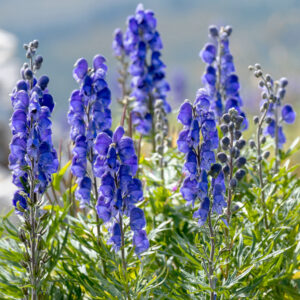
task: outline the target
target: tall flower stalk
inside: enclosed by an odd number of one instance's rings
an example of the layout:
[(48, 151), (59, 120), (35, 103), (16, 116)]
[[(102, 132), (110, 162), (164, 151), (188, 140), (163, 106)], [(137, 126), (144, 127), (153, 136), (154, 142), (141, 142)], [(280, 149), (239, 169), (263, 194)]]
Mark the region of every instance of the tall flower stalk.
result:
[(218, 122), (224, 113), (228, 112), (230, 108), (234, 108), (239, 112), (237, 113), (245, 119), (240, 127), (244, 130), (248, 127), (248, 122), (242, 109), (243, 103), (239, 93), (240, 88), (239, 79), (236, 73), (232, 55), (229, 46), (229, 38), (232, 33), (232, 28), (228, 26), (223, 27), (209, 26), (209, 34), (210, 42), (206, 44), (199, 54), (201, 58), (207, 65), (206, 70), (202, 77), (202, 81), (208, 92), (211, 98), (211, 109), (215, 112)]
[[(104, 132), (97, 135), (94, 147), (97, 153), (97, 157), (94, 166), (95, 171), (97, 175), (101, 180), (99, 191), (99, 197), (96, 207), (98, 215), (109, 228), (111, 235), (108, 243), (113, 245), (114, 250), (117, 252), (121, 250), (122, 269), (127, 283), (127, 268), (125, 248), (125, 238), (127, 234), (127, 229), (129, 225), (133, 234), (132, 240), (135, 252), (138, 256), (149, 247), (149, 242), (145, 230), (146, 222), (143, 210), (135, 205), (143, 200), (143, 192), (141, 180), (134, 178), (138, 168), (138, 163), (133, 141), (130, 137), (124, 136), (125, 130), (120, 126), (115, 131), (112, 136)], [(127, 298), (130, 299), (130, 292), (127, 284), (126, 289)]]
[(73, 72), (73, 77), (79, 84), (80, 88), (72, 92), (70, 100), (70, 107), (68, 115), (68, 120), (71, 127), (70, 135), (71, 139), (74, 143), (74, 147), (72, 151), (73, 155), (71, 170), (75, 177), (76, 175), (78, 187), (75, 194), (76, 198), (80, 201), (80, 206), (83, 207), (90, 203), (92, 189), (95, 198), (97, 201), (97, 184), (95, 175), (92, 167), (95, 160), (95, 155), (93, 146), (96, 136), (101, 132), (110, 130), (111, 124), (111, 112), (109, 107), (111, 100), (111, 94), (105, 79), (107, 70), (104, 57), (100, 55), (96, 55), (93, 60), (93, 68), (88, 68), (88, 62), (83, 58), (79, 59), (75, 64)]
[[(122, 62), (124, 75), (128, 71), (131, 76), (130, 87), (131, 91), (130, 96), (136, 100), (129, 105), (125, 101), (124, 105), (127, 105), (128, 113), (130, 121), (129, 125), (134, 127), (141, 135), (151, 137), (154, 152), (156, 147), (155, 142), (155, 135), (154, 116), (155, 102), (160, 98), (163, 102), (163, 108), (167, 114), (171, 112), (171, 108), (166, 99), (167, 93), (170, 89), (169, 85), (165, 79), (165, 66), (160, 58), (163, 45), (159, 34), (156, 27), (157, 22), (153, 12), (149, 10), (144, 10), (143, 6), (139, 4), (136, 9), (135, 15), (129, 17), (127, 23), (128, 25), (124, 35), (122, 33), (120, 29), (116, 29), (113, 45), (115, 56)], [(125, 90), (122, 86), (124, 79), (121, 75), (120, 79), (122, 89)], [(125, 56), (128, 60), (128, 70), (126, 69)]]
[[(41, 67), (43, 60), (42, 56), (36, 54), (39, 42), (35, 40), (24, 46), (29, 63), (25, 63), (21, 70), (22, 80), (18, 81), (16, 86), (13, 91), (11, 97), (12, 104), (14, 111), (11, 120), (12, 140), (10, 145), (9, 166), (13, 175), (13, 182), (18, 188), (13, 197), (13, 203), (23, 222), (21, 227), (19, 236), (25, 247), (24, 259), (21, 263), (25, 267), (29, 274), (31, 289), (31, 299), (36, 300), (42, 293), (42, 280), (45, 274), (45, 263), (49, 259), (42, 236), (47, 232), (48, 220), (48, 214), (41, 209), (46, 201), (43, 196), (47, 189), (51, 181), (51, 175), (57, 171), (58, 164), (57, 154), (52, 143), (52, 125), (50, 117), (54, 107), (54, 101), (47, 87), (49, 79), (45, 74), (38, 79), (35, 74)], [(29, 298), (28, 292), (25, 298)]]
[[(93, 199), (92, 207), (94, 207), (98, 199), (98, 187), (97, 176), (93, 166), (96, 159), (96, 154), (94, 148), (94, 142), (98, 134), (105, 131), (110, 133), (111, 121), (112, 123), (110, 106), (111, 98), (111, 93), (106, 81), (106, 77), (107, 67), (105, 58), (100, 55), (96, 55), (93, 59), (93, 68), (88, 68), (88, 62), (83, 58), (76, 61), (73, 76), (79, 85), (79, 89), (73, 91), (70, 100), (70, 108), (68, 114), (68, 120), (71, 127), (70, 137), (74, 143), (71, 171), (76, 178), (78, 186), (75, 192), (76, 199), (80, 200), (80, 207), (83, 208), (90, 205), (90, 199)], [(100, 238), (100, 220), (96, 212), (97, 239), (99, 244)], [(103, 272), (106, 273), (105, 261), (102, 261), (103, 265)]]
[[(264, 212), (265, 227), (268, 228), (267, 215), (267, 210), (264, 187), (265, 189), (265, 184), (263, 176), (263, 160), (268, 158), (271, 153), (268, 151), (263, 152), (262, 146), (266, 141), (266, 136), (270, 135), (274, 139), (275, 159), (275, 172), (278, 171), (280, 159), (279, 154), (279, 150), (286, 141), (286, 138), (283, 131), (282, 122), (293, 123), (295, 120), (296, 115), (291, 105), (286, 105), (281, 107), (281, 103), (285, 95), (285, 89), (288, 83), (287, 78), (282, 78), (278, 81), (274, 81), (269, 74), (264, 75), (261, 67), (258, 63), (253, 66), (249, 66), (250, 70), (254, 71), (255, 77), (260, 79), (259, 86), (263, 89), (262, 96), (262, 101), (260, 109), (261, 115), (254, 117), (254, 123), (257, 126), (256, 143), (252, 140), (250, 142), (250, 146), (257, 149), (257, 156), (258, 170), (261, 192), (261, 199)], [(279, 118), (279, 110), (281, 109), (281, 118)]]
[(221, 117), (222, 124), (220, 128), (223, 134), (223, 138), (221, 140), (221, 145), (223, 152), (219, 152), (217, 155), (218, 160), (223, 164), (223, 172), (227, 181), (228, 185), (227, 196), (227, 210), (226, 217), (228, 226), (230, 226), (231, 215), (232, 215), (231, 209), (233, 197), (234, 193), (239, 181), (245, 176), (246, 172), (242, 167), (246, 164), (246, 159), (243, 155), (242, 157), (240, 152), (244, 147), (246, 145), (246, 141), (242, 137), (242, 133), (240, 130), (242, 123), (243, 125), (244, 118), (238, 114), (238, 112), (235, 108), (231, 108), (228, 113), (226, 113)]
[(161, 100), (157, 100), (155, 104), (155, 127), (156, 133), (155, 138), (156, 152), (159, 156), (158, 161), (158, 166), (159, 164), (161, 179), (164, 186), (165, 180), (165, 173), (164, 175), (165, 162), (164, 155), (165, 157), (165, 152), (168, 146), (168, 142), (167, 138), (168, 136), (169, 126), (168, 122), (167, 115), (163, 107), (163, 101)]
[[(194, 207), (195, 202), (198, 208), (194, 214), (194, 218), (198, 219), (198, 225), (203, 226), (206, 222), (209, 230), (210, 246), (210, 250), (207, 256), (207, 261), (203, 260), (204, 269), (208, 277), (211, 290), (210, 296), (211, 300), (215, 298), (216, 280), (215, 276), (216, 266), (215, 254), (216, 248), (216, 235), (215, 228), (217, 221), (213, 225), (212, 214), (223, 215), (223, 209), (227, 206), (224, 195), (226, 190), (221, 164), (215, 163), (215, 151), (218, 147), (219, 141), (214, 112), (210, 108), (211, 99), (206, 90), (200, 89), (197, 94), (194, 104), (186, 102), (181, 106), (178, 119), (184, 126), (178, 137), (177, 143), (179, 151), (186, 154), (186, 161), (184, 165), (184, 170), (186, 177), (180, 189), (182, 195), (185, 200)], [(210, 182), (208, 176), (212, 176)], [(200, 205), (196, 202), (200, 201)]]

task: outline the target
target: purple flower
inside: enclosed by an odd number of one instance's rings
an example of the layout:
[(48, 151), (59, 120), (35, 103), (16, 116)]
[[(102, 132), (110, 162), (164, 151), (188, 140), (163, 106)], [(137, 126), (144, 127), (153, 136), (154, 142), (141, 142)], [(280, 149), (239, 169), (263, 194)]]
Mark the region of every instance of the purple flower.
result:
[[(210, 32), (210, 36), (212, 40), (212, 44), (206, 44), (200, 53), (200, 57), (207, 65), (206, 71), (202, 77), (202, 81), (209, 93), (211, 99), (210, 104), (211, 109), (213, 110), (216, 116), (220, 117), (232, 107), (235, 107), (239, 113), (245, 117), (245, 121), (241, 127), (243, 130), (247, 129), (248, 123), (244, 113), (241, 108), (243, 104), (239, 94), (240, 85), (238, 77), (235, 73), (235, 69), (233, 61), (233, 57), (230, 52), (229, 45), (229, 38), (230, 32), (228, 32), (223, 28), (219, 30), (217, 27), (213, 27), (214, 32), (213, 36)], [(227, 102), (230, 97), (231, 101)], [(234, 98), (235, 102), (232, 102)]]
[(180, 121), (183, 125), (187, 126), (191, 126), (190, 125), (192, 121), (193, 115), (193, 109), (192, 105), (188, 102), (186, 102), (181, 105), (179, 114), (178, 115), (178, 121)]
[(287, 104), (283, 106), (281, 112), (282, 118), (286, 123), (290, 124), (294, 123), (296, 116), (296, 114), (293, 109), (292, 106)]
[(80, 206), (81, 208), (85, 207), (85, 203), (89, 203), (90, 199), (90, 196), (92, 185), (91, 179), (88, 177), (84, 177), (79, 179), (78, 180), (78, 188), (75, 193), (76, 198), (80, 200), (81, 201)]
[(135, 247), (135, 253), (139, 255), (140, 254), (148, 249), (150, 245), (147, 236), (146, 232), (143, 230), (138, 230), (140, 231), (135, 231), (133, 237), (133, 244)]
[[(10, 144), (9, 167), (12, 172), (13, 178), (13, 183), (18, 187), (18, 191), (14, 194), (13, 203), (17, 209), (27, 210), (27, 203), (23, 195), (33, 192), (43, 195), (51, 181), (51, 175), (57, 171), (58, 167), (58, 158), (52, 142), (52, 123), (50, 119), (54, 106), (54, 101), (48, 89), (49, 80), (48, 76), (44, 75), (37, 79), (35, 73), (41, 66), (42, 60), (42, 56), (37, 56), (33, 64), (35, 69), (31, 70), (28, 66), (22, 68), (21, 73), (23, 80), (18, 81), (12, 92), (11, 99), (13, 108), (13, 112), (10, 125), (13, 137)], [(36, 64), (36, 59), (39, 66)]]
[(206, 222), (210, 207), (210, 201), (208, 197), (205, 197), (202, 203), (200, 208), (194, 213), (193, 217), (197, 219), (199, 219), (198, 222), (199, 226), (201, 226), (205, 224), (205, 222)]
[(85, 58), (81, 58), (76, 61), (74, 70), (73, 71), (73, 76), (75, 80), (79, 81), (83, 79), (87, 73), (88, 69), (88, 63)]
[(14, 205), (16, 209), (18, 214), (22, 214), (22, 212), (18, 209), (20, 208), (24, 210), (28, 209), (27, 208), (27, 203), (26, 199), (22, 196), (20, 195), (19, 191), (17, 191), (14, 193), (13, 200), (13, 205)]
[[(201, 203), (200, 207), (194, 214), (194, 218), (198, 218), (198, 223), (201, 227), (205, 223), (209, 212), (210, 202), (208, 192), (208, 185), (207, 171), (210, 171), (213, 163), (215, 163), (215, 155), (214, 151), (219, 147), (219, 140), (215, 114), (211, 107), (211, 97), (208, 92), (207, 89), (199, 89), (196, 96), (196, 99), (193, 105), (186, 101), (180, 108), (178, 119), (184, 126), (183, 130), (179, 134), (177, 142), (178, 150), (186, 154), (185, 159), (184, 170), (186, 177), (180, 189), (181, 194), (186, 201), (194, 207), (199, 199)], [(221, 215), (224, 205), (224, 199), (223, 192), (218, 194), (218, 185), (225, 188), (224, 176), (218, 178), (217, 184), (215, 178), (211, 179), (215, 187), (213, 196), (214, 200), (212, 210)]]
[(171, 108), (166, 99), (170, 87), (165, 78), (165, 65), (160, 58), (161, 54), (162, 44), (159, 34), (156, 29), (156, 19), (153, 12), (148, 10), (144, 10), (143, 5), (138, 5), (135, 15), (128, 18), (126, 30), (124, 36), (119, 28), (114, 33), (113, 49), (115, 56), (129, 59), (129, 66), (128, 71), (131, 76), (131, 96), (136, 98), (132, 108), (132, 123), (135, 127), (137, 131), (144, 135), (149, 135), (152, 129), (152, 123), (155, 101), (159, 99), (163, 100), (163, 106), (166, 113), (171, 113)]
[[(137, 170), (138, 164), (133, 141), (131, 138), (124, 136), (124, 129), (120, 125), (110, 137), (106, 132), (99, 133), (94, 143), (94, 149), (97, 154), (94, 165), (94, 174), (102, 179), (99, 189), (99, 198), (96, 207), (98, 215), (104, 222), (110, 221), (113, 215), (116, 221), (111, 229), (112, 236), (109, 242), (113, 244), (117, 252), (121, 246), (119, 237), (122, 233), (119, 233), (121, 221), (125, 216), (129, 216), (131, 230), (135, 232), (140, 231), (146, 226), (146, 222), (143, 210), (134, 206), (135, 204), (143, 200), (143, 192), (141, 180), (133, 177)], [(146, 244), (139, 246), (137, 254), (142, 252)]]
[[(73, 72), (73, 76), (79, 85), (79, 89), (72, 92), (70, 99), (70, 103), (68, 115), (68, 121), (71, 127), (70, 136), (75, 143), (73, 150), (73, 157), (71, 170), (74, 176), (78, 177), (78, 182), (88, 182), (83, 178), (88, 178), (87, 173), (88, 162), (93, 166), (93, 176), (98, 176), (104, 172), (101, 166), (101, 161), (99, 158), (96, 163), (96, 152), (101, 152), (106, 151), (107, 155), (108, 147), (111, 143), (111, 138), (109, 135), (109, 130), (111, 126), (111, 112), (109, 107), (111, 100), (111, 94), (105, 79), (107, 69), (106, 60), (102, 55), (98, 54), (93, 59), (93, 68), (89, 68), (87, 61), (83, 58), (79, 59), (75, 64)], [(91, 189), (86, 189), (75, 193), (81, 200), (81, 207), (89, 203), (90, 196), (87, 196), (87, 190), (91, 191)], [(94, 141), (98, 135), (98, 142), (94, 146)], [(113, 158), (111, 155), (110, 162), (113, 165)], [(106, 143), (103, 145), (104, 140), (100, 139), (106, 139)], [(104, 134), (99, 136), (100, 133)]]
[(144, 228), (146, 224), (146, 222), (143, 210), (139, 208), (135, 207), (130, 212), (130, 224), (131, 230), (135, 231), (140, 230)]
[(121, 229), (119, 223), (115, 222), (117, 223), (114, 223), (112, 229), (111, 227), (111, 231), (112, 235), (108, 242), (108, 244), (113, 244), (113, 248), (114, 248), (116, 252), (120, 249), (121, 245)]
[(210, 44), (206, 44), (199, 54), (203, 61), (208, 64), (212, 64), (213, 62), (216, 58), (217, 50), (215, 46), (216, 45)]

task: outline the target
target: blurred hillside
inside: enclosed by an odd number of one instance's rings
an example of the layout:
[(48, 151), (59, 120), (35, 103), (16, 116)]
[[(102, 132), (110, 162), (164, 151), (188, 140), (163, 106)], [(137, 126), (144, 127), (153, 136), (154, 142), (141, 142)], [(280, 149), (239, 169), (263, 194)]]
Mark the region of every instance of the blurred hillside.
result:
[[(258, 0), (244, 1), (228, 0), (224, 1), (186, 0), (144, 0), (144, 7), (155, 10), (158, 20), (158, 25), (164, 44), (163, 58), (167, 65), (167, 74), (171, 82), (180, 76), (184, 81), (186, 89), (182, 97), (193, 99), (196, 90), (200, 85), (200, 79), (204, 66), (198, 56), (199, 51), (207, 40), (207, 27), (211, 24), (230, 24), (235, 29), (231, 39), (231, 47), (242, 86), (242, 95), (247, 106), (247, 111), (253, 112), (257, 110), (258, 92), (256, 88), (256, 82), (246, 69), (248, 65), (257, 62), (261, 62), (265, 70), (275, 76), (285, 76), (289, 78), (291, 83), (288, 93), (288, 99), (291, 103), (300, 93), (300, 87), (298, 83), (300, 78), (300, 17), (300, 0)], [(111, 52), (112, 33), (116, 27), (124, 28), (127, 16), (133, 13), (139, 1), (133, 0), (71, 0), (52, 0), (44, 1), (26, 0), (0, 0), (0, 27), (14, 34), (19, 42), (15, 56), (20, 66), (24, 59), (23, 44), (33, 39), (39, 39), (41, 45), (39, 51), (44, 57), (44, 62), (42, 70), (50, 76), (51, 81), (50, 88), (56, 101), (55, 117), (65, 125), (64, 117), (67, 110), (68, 98), (72, 89), (76, 88), (76, 84), (71, 75), (73, 65), (77, 58), (83, 56), (91, 60), (95, 53), (100, 53), (107, 57), (109, 66), (109, 78), (114, 96), (116, 92), (116, 64)], [(9, 101), (9, 98), (1, 98), (1, 109), (5, 109), (2, 103)], [(9, 114), (1, 114), (1, 118), (7, 123)], [(174, 108), (179, 107), (178, 98)]]

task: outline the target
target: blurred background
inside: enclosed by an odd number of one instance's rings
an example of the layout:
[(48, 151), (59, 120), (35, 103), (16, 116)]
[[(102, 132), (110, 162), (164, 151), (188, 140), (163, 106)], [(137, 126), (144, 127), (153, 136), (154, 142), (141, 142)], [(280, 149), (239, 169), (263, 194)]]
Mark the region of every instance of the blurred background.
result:
[[(154, 10), (158, 21), (158, 28), (164, 44), (163, 59), (167, 66), (167, 76), (172, 89), (169, 98), (175, 114), (181, 102), (187, 98), (193, 100), (197, 89), (201, 86), (201, 76), (204, 70), (204, 65), (197, 54), (207, 41), (207, 29), (210, 24), (223, 25), (232, 25), (233, 31), (230, 42), (242, 88), (241, 93), (247, 112), (252, 115), (257, 112), (260, 92), (257, 86), (257, 81), (248, 70), (248, 65), (258, 62), (262, 64), (264, 70), (277, 78), (284, 76), (290, 80), (286, 98), (286, 103), (292, 103), (300, 116), (300, 105), (298, 100), (300, 93), (300, 0), (254, 0), (248, 1), (228, 0), (224, 1), (210, 0), (144, 0), (144, 7)], [(55, 124), (54, 135), (57, 143), (68, 138), (68, 126), (66, 122), (69, 94), (77, 86), (72, 77), (72, 69), (77, 58), (84, 57), (91, 61), (95, 54), (100, 53), (107, 58), (109, 68), (108, 79), (112, 92), (112, 108), (114, 116), (120, 112), (115, 100), (118, 94), (117, 75), (117, 64), (111, 53), (112, 33), (117, 26), (124, 30), (127, 16), (134, 13), (135, 8), (140, 1), (132, 0), (25, 0), (0, 0), (0, 183), (0, 203), (10, 203), (13, 188), (7, 167), (8, 145), (10, 138), (9, 121), (11, 110), (9, 94), (19, 77), (19, 70), (25, 59), (23, 44), (35, 39), (40, 41), (39, 53), (45, 58), (40, 74), (46, 73), (50, 78), (49, 88), (56, 102), (54, 113)], [(295, 124), (285, 126), (289, 145), (299, 134), (298, 128), (300, 124), (299, 120)]]

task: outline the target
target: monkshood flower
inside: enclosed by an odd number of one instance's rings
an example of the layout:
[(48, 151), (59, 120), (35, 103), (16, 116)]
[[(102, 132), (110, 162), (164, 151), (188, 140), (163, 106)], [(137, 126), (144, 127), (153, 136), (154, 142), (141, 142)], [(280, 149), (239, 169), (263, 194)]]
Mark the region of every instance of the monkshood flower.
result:
[(95, 141), (94, 148), (97, 154), (97, 157), (94, 164), (94, 171), (97, 177), (101, 177), (101, 183), (99, 189), (99, 197), (96, 208), (99, 218), (110, 225), (111, 238), (109, 242), (117, 252), (123, 246), (121, 241), (124, 241), (124, 216), (128, 217), (130, 227), (133, 232), (133, 244), (135, 247), (135, 252), (138, 254), (148, 249), (149, 243), (145, 230), (146, 222), (143, 210), (137, 207), (136, 204), (143, 200), (143, 195), (142, 184), (140, 180), (134, 177), (138, 168), (138, 164), (137, 157), (135, 152), (133, 140), (129, 137), (124, 136), (124, 129), (120, 126), (114, 131), (113, 135), (103, 132), (98, 135)]
[(194, 213), (194, 217), (198, 219), (199, 225), (203, 225), (206, 221), (210, 208), (208, 174), (213, 177), (211, 186), (212, 190), (212, 195), (213, 201), (211, 209), (218, 214), (222, 214), (222, 209), (227, 206), (224, 199), (225, 187), (224, 182), (224, 177), (219, 164), (215, 164), (215, 155), (214, 151), (218, 148), (219, 141), (214, 112), (210, 109), (210, 97), (205, 89), (199, 89), (196, 96), (196, 99), (193, 105), (189, 102), (185, 102), (181, 105), (178, 119), (184, 126), (178, 137), (177, 143), (179, 151), (186, 154), (186, 161), (184, 165), (184, 170), (186, 177), (180, 190), (183, 197), (186, 201), (194, 206), (196, 200), (200, 200), (201, 204), (199, 210)]
[[(260, 109), (260, 115), (253, 118), (254, 123), (257, 127), (256, 141), (250, 139), (250, 147), (256, 150), (257, 156), (258, 171), (261, 175), (263, 171), (263, 159), (267, 160), (270, 155), (269, 151), (263, 151), (262, 147), (266, 140), (266, 135), (270, 135), (274, 139), (275, 157), (275, 162), (274, 173), (277, 175), (280, 164), (280, 149), (286, 141), (286, 140), (282, 127), (282, 122), (290, 123), (294, 122), (296, 115), (291, 105), (286, 105), (282, 107), (282, 101), (285, 95), (285, 89), (288, 83), (287, 78), (282, 78), (275, 82), (269, 74), (264, 74), (260, 64), (256, 64), (253, 66), (249, 66), (249, 70), (254, 71), (254, 76), (259, 79), (259, 87), (263, 89), (262, 96), (262, 103)], [(265, 182), (264, 177), (260, 175), (259, 177), (261, 193), (261, 199), (264, 215), (265, 227), (268, 228), (267, 211), (265, 189)]]
[(89, 69), (88, 63), (84, 58), (78, 59), (73, 70), (73, 76), (79, 85), (79, 89), (73, 91), (70, 98), (70, 103), (68, 115), (68, 121), (71, 127), (70, 135), (71, 139), (74, 143), (72, 164), (71, 171), (75, 177), (76, 175), (78, 187), (75, 193), (76, 198), (80, 200), (80, 206), (83, 207), (90, 202), (90, 197), (92, 185), (92, 181), (87, 173), (88, 163), (93, 165), (95, 158), (95, 154), (93, 148), (95, 138), (101, 132), (105, 131), (109, 132), (111, 125), (111, 111), (109, 107), (111, 100), (111, 93), (105, 80), (107, 69), (106, 61), (104, 57), (100, 55), (96, 55), (93, 59), (93, 67)]
[(160, 36), (156, 28), (157, 22), (153, 12), (149, 10), (144, 10), (143, 6), (139, 4), (136, 9), (135, 15), (128, 17), (127, 26), (124, 36), (119, 28), (115, 32), (113, 46), (114, 54), (118, 57), (122, 57), (126, 56), (130, 61), (128, 71), (131, 76), (131, 96), (136, 99), (131, 110), (132, 122), (138, 132), (144, 135), (149, 135), (153, 127), (153, 113), (156, 99), (161, 99), (166, 113), (171, 113), (171, 108), (166, 99), (167, 93), (170, 89), (169, 85), (165, 78), (165, 65), (160, 58), (163, 47)]
[(248, 126), (248, 122), (244, 113), (241, 108), (243, 106), (243, 102), (239, 94), (240, 86), (238, 77), (236, 73), (232, 55), (229, 46), (229, 37), (233, 29), (229, 26), (218, 28), (215, 26), (209, 26), (209, 32), (210, 42), (206, 44), (199, 54), (201, 58), (207, 65), (206, 70), (202, 78), (203, 83), (208, 90), (211, 97), (211, 108), (219, 119), (224, 113), (229, 111), (230, 108), (235, 108), (244, 119), (241, 129), (246, 129)]
[(11, 100), (13, 108), (13, 112), (10, 124), (12, 135), (12, 139), (10, 144), (9, 167), (12, 172), (13, 178), (13, 182), (18, 188), (13, 199), (13, 203), (19, 213), (27, 209), (26, 195), (30, 197), (34, 193), (43, 194), (51, 181), (51, 175), (57, 171), (58, 165), (57, 154), (52, 143), (52, 123), (50, 119), (54, 106), (54, 101), (47, 87), (49, 80), (48, 76), (43, 75), (39, 78), (35, 77), (35, 72), (40, 69), (43, 59), (41, 56), (34, 56), (38, 47), (38, 40), (23, 46), (27, 52), (25, 56), (30, 60), (30, 64), (25, 63), (21, 70), (22, 79), (18, 81), (11, 95)]
[(11, 97), (13, 112), (10, 124), (12, 135), (12, 140), (10, 144), (9, 167), (13, 175), (13, 183), (17, 186), (17, 190), (14, 194), (12, 201), (17, 213), (22, 216), (22, 220), (19, 230), (18, 235), (26, 250), (23, 254), (21, 264), (28, 273), (26, 286), (31, 286), (22, 288), (24, 294), (24, 298), (37, 299), (41, 297), (40, 293), (43, 279), (46, 278), (45, 264), (50, 258), (43, 240), (43, 235), (48, 231), (49, 215), (41, 208), (47, 200), (43, 196), (51, 181), (52, 174), (57, 171), (59, 162), (52, 141), (52, 123), (50, 119), (54, 106), (54, 101), (48, 89), (49, 78), (45, 74), (38, 78), (35, 72), (40, 69), (43, 60), (42, 56), (36, 55), (39, 41), (35, 40), (27, 44), (23, 45), (26, 51), (26, 56), (29, 60), (29, 64), (25, 63), (21, 69), (21, 73), (22, 79), (18, 81), (12, 92)]
[[(283, 131), (283, 123), (290, 124), (294, 123), (296, 116), (296, 114), (291, 105), (289, 104), (282, 105), (282, 100), (283, 102), (286, 92), (286, 87), (289, 81), (285, 78), (281, 78), (280, 80), (274, 82), (270, 76), (271, 75), (266, 75), (266, 80), (272, 85), (268, 88), (274, 90), (274, 102), (270, 104), (267, 113), (267, 117), (266, 122), (267, 120), (268, 125), (265, 129), (264, 134), (269, 135), (274, 139), (280, 149), (286, 141), (285, 135)], [(266, 101), (266, 100), (262, 101), (262, 107)]]

